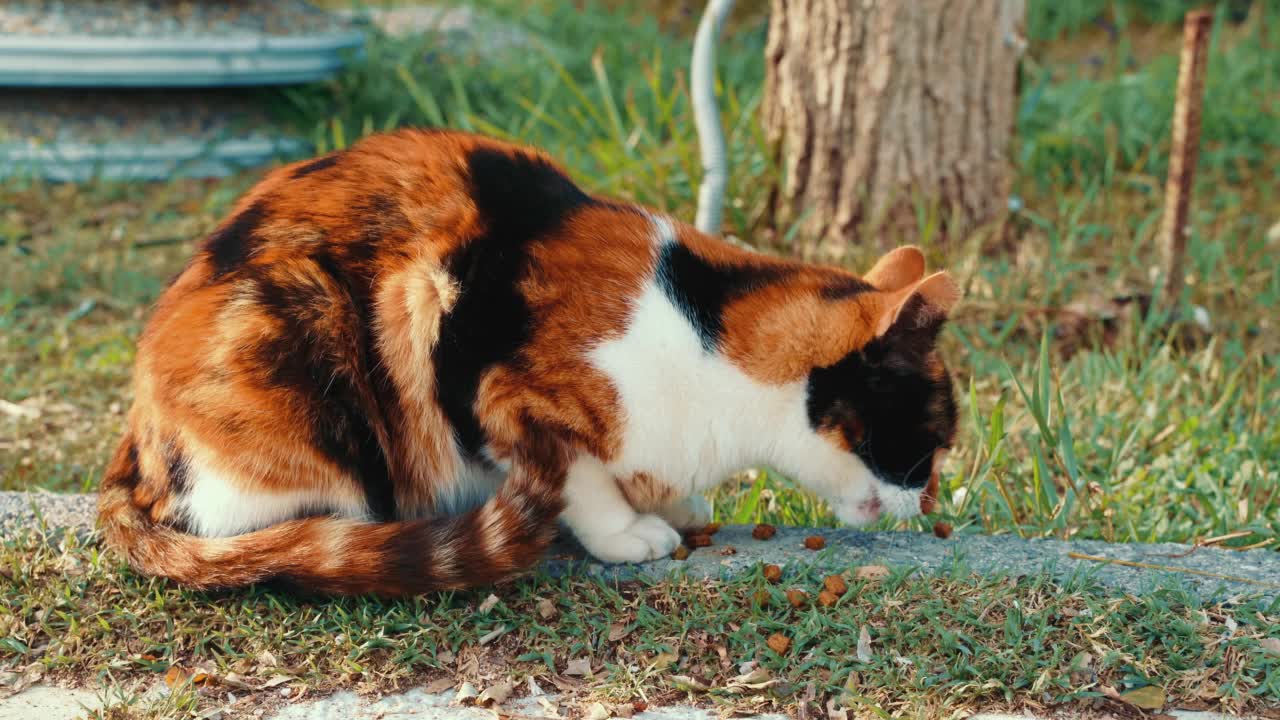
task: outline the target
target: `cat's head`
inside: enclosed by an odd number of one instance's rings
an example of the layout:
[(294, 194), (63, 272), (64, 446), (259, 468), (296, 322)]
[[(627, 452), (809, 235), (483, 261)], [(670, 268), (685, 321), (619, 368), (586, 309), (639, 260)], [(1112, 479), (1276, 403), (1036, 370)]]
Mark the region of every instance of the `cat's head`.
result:
[(838, 486), (827, 493), (838, 516), (851, 525), (864, 525), (886, 512), (902, 517), (931, 512), (937, 501), (939, 468), (955, 436), (958, 417), (952, 382), (937, 347), (940, 331), (962, 293), (953, 279), (944, 271), (925, 276), (923, 256), (917, 248), (905, 247), (886, 254), (864, 278), (876, 290), (858, 298), (858, 322), (871, 325), (858, 346), (809, 370), (807, 408), (810, 426), (828, 443), (845, 455), (847, 464)]

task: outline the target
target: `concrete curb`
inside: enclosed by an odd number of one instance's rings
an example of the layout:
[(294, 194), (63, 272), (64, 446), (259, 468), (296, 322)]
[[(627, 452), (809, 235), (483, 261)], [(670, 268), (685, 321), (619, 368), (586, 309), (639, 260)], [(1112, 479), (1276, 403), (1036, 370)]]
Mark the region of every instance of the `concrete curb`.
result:
[[(1088, 579), (1119, 591), (1141, 594), (1156, 585), (1173, 583), (1202, 598), (1220, 600), (1243, 596), (1280, 597), (1280, 553), (1263, 550), (1243, 552), (1173, 543), (1149, 544), (1115, 544), (1098, 541), (1062, 541), (1046, 539), (1025, 539), (1014, 536), (958, 535), (946, 540), (915, 532), (868, 532), (846, 529), (779, 528), (775, 537), (765, 542), (752, 539), (750, 526), (733, 526), (720, 529), (712, 546), (695, 550), (686, 562), (665, 559), (637, 565), (606, 565), (586, 559), (580, 550), (567, 543), (557, 547), (538, 569), (553, 575), (575, 574), (618, 580), (676, 575), (703, 578), (717, 578), (750, 571), (764, 561), (789, 567), (809, 566), (842, 569), (857, 565), (876, 564), (938, 572), (960, 566), (981, 574), (1021, 576), (1048, 573), (1059, 580)], [(52, 527), (87, 532), (93, 527), (96, 496), (43, 493), (0, 492), (0, 537), (36, 524), (39, 517)], [(804, 548), (805, 536), (822, 535), (827, 547), (818, 553)], [(734, 555), (721, 554), (727, 546), (733, 546)], [(1127, 566), (1115, 563), (1141, 563), (1150, 567)]]

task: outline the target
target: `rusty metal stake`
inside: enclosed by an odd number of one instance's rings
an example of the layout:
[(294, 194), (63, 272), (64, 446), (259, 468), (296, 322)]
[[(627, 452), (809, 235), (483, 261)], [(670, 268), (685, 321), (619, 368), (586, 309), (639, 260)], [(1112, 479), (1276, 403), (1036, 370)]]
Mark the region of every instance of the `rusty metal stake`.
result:
[(1187, 222), (1198, 150), (1208, 40), (1213, 20), (1213, 12), (1206, 10), (1188, 12), (1184, 20), (1184, 31), (1173, 119), (1171, 150), (1166, 188), (1166, 196), (1158, 242), (1161, 252), (1164, 285), (1160, 303), (1167, 309), (1175, 309), (1185, 282), (1185, 254), (1189, 231)]

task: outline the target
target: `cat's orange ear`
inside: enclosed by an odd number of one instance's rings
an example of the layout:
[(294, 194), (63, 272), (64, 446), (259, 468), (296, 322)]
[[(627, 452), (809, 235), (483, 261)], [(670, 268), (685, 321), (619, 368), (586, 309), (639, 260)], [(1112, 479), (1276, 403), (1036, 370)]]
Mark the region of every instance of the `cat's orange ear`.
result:
[(929, 319), (948, 316), (962, 297), (962, 291), (954, 279), (945, 270), (931, 274), (925, 278), (893, 292), (885, 293), (879, 308), (876, 331), (876, 337), (885, 335), (899, 318), (903, 310), (914, 296), (919, 296), (923, 301), (922, 322)]
[(871, 270), (864, 275), (864, 279), (878, 290), (889, 292), (900, 290), (923, 279), (925, 268), (925, 258), (920, 249), (914, 246), (903, 246), (887, 253), (878, 260)]

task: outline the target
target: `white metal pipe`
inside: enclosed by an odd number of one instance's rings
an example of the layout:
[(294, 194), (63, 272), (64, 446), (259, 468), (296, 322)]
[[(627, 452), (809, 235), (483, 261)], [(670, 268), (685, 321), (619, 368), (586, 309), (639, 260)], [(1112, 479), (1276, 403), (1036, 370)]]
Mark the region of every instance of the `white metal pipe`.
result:
[(704, 174), (700, 188), (695, 225), (701, 232), (718, 235), (722, 221), (722, 211), (728, 173), (726, 145), (715, 94), (715, 48), (721, 28), (733, 5), (733, 0), (709, 0), (696, 32), (690, 69), (692, 102)]

